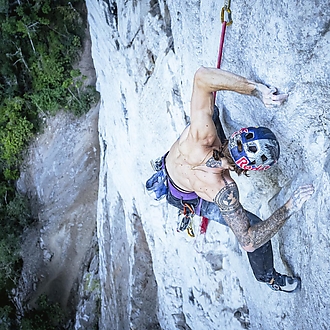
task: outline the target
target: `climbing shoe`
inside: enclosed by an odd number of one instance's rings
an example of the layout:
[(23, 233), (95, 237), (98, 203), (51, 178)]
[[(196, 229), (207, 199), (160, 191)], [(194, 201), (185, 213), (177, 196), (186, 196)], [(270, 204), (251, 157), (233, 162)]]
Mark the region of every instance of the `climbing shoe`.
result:
[(272, 290), (276, 291), (280, 291), (290, 293), (294, 292), (300, 289), (301, 283), (301, 281), (299, 277), (293, 277), (285, 275), (280, 274), (276, 272), (275, 271), (272, 280), (267, 284)]

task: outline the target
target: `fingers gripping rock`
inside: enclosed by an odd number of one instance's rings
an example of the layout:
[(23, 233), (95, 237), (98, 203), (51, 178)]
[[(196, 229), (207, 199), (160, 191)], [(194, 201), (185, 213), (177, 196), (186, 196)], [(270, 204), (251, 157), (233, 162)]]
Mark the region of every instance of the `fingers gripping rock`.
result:
[(254, 95), (261, 99), (266, 107), (280, 106), (284, 102), (288, 99), (288, 94), (277, 94), (277, 90), (276, 87), (272, 86), (269, 88), (266, 86), (262, 84), (258, 83), (256, 86), (256, 89), (253, 94)]
[(313, 185), (309, 184), (309, 185), (300, 186), (293, 194), (289, 202), (289, 208), (292, 214), (293, 213), (299, 211), (302, 207), (305, 202), (311, 197), (315, 190), (314, 189)]

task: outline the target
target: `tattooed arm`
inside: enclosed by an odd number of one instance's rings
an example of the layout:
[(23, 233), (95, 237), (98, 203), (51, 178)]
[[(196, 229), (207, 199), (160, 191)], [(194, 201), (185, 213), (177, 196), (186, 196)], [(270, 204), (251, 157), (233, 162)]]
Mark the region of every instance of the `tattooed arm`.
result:
[(226, 183), (225, 187), (220, 190), (215, 197), (214, 201), (219, 207), (225, 220), (236, 236), (243, 249), (249, 252), (251, 252), (263, 245), (273, 237), (281, 228), (289, 217), (295, 212), (299, 211), (304, 203), (306, 201), (310, 198), (314, 191), (313, 185), (302, 186), (297, 189), (287, 203), (276, 211), (266, 220), (250, 227), (248, 216), (239, 201), (239, 194), (236, 182)]

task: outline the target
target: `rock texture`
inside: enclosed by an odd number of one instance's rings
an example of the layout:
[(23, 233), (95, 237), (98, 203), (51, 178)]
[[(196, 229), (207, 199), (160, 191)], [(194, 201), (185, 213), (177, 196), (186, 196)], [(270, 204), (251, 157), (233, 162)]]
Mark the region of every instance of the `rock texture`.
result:
[(98, 211), (98, 230), (102, 305), (101, 310), (100, 329), (254, 329), (327, 329), (330, 301), (327, 280), (330, 272), (329, 257), (329, 207), (327, 202), (330, 191), (329, 164), (329, 102), (330, 26), (329, 19), (330, 9), (328, 1), (280, 1), (258, 0), (254, 1), (232, 0), (233, 25), (227, 28), (222, 68), (264, 83), (276, 86), (280, 92), (290, 93), (286, 104), (280, 108), (266, 109), (258, 99), (229, 92), (218, 93), (217, 103), (221, 109), (221, 116), (227, 134), (243, 126), (262, 125), (270, 127), (278, 136), (281, 146), (281, 158), (276, 168), (264, 173), (251, 173), (250, 178), (237, 178), (243, 206), (264, 219), (284, 203), (297, 186), (304, 183), (314, 183), (317, 192), (300, 212), (292, 217), (273, 240), (276, 269), (281, 272), (292, 272), (302, 278), (302, 291), (291, 295), (274, 292), (254, 279), (245, 254), (230, 231), (216, 223), (210, 223), (207, 233), (194, 239), (176, 231), (177, 211), (165, 203), (156, 202), (145, 192), (144, 183), (152, 173), (149, 160), (165, 153), (188, 122), (190, 98), (194, 73), (199, 66), (215, 66), (217, 56), (221, 26), (219, 18), (222, 3), (210, 0), (198, 1), (150, 0), (144, 1), (86, 0), (92, 41), (92, 53), (97, 75), (97, 87), (101, 95), (100, 118), (99, 122), (101, 157)]

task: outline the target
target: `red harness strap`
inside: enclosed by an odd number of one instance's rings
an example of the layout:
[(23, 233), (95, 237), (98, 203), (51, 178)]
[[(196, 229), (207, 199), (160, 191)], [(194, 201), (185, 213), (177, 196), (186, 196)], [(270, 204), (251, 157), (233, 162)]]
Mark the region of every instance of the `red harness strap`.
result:
[(202, 222), (200, 228), (200, 234), (205, 234), (206, 232), (209, 220), (209, 219), (203, 216), (202, 218)]

